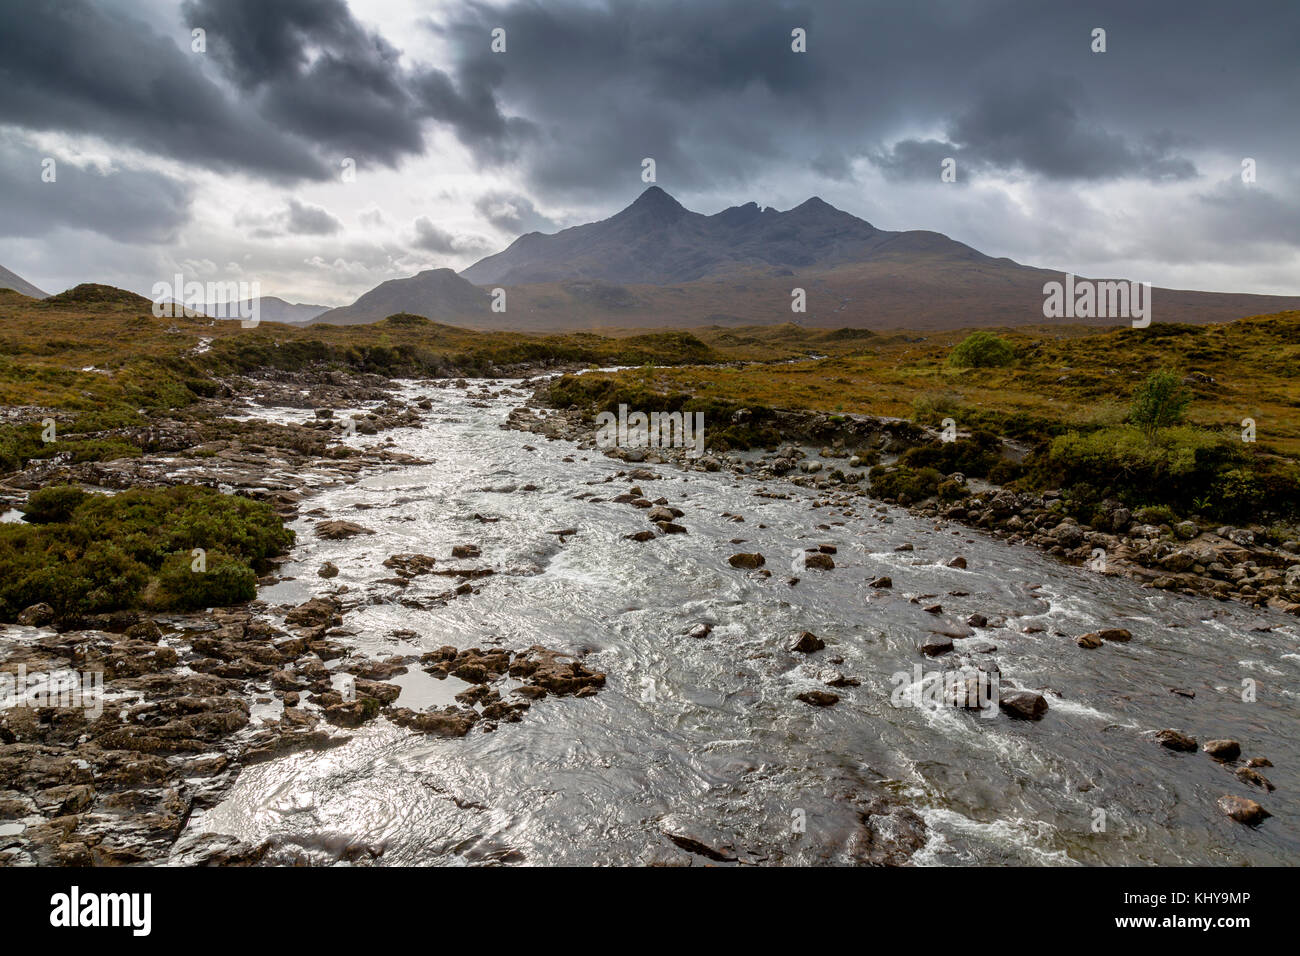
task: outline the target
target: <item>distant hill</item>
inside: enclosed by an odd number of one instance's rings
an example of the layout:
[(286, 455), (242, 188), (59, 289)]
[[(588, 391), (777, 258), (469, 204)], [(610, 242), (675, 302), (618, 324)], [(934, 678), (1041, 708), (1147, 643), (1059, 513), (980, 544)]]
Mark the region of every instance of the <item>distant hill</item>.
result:
[[(329, 306), (310, 304), (291, 303), (277, 296), (263, 296), (258, 299), (259, 305), (259, 321), (297, 324), (308, 323), (330, 310)], [(222, 310), (208, 304), (196, 307), (192, 310), (212, 317), (223, 318), (235, 318), (243, 314), (242, 310), (251, 300), (244, 300)], [(216, 311), (222, 311), (223, 315), (217, 316)]]
[(8, 288), (27, 296), (42, 299), (46, 298), (48, 294), (3, 266), (0, 266), (0, 288)]
[(374, 322), (397, 313), (409, 313), (440, 321), (473, 319), (490, 325), (490, 291), (479, 288), (450, 269), (443, 268), (423, 271), (412, 277), (385, 281), (356, 300), (352, 305), (328, 310), (316, 317), (313, 322), (344, 325)]

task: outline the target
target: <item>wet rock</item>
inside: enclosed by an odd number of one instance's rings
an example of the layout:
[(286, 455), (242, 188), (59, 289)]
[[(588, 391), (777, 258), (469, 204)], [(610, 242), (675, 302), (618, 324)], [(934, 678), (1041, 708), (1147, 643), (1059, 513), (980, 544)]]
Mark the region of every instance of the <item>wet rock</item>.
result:
[(892, 579), (887, 576), (880, 576), (870, 582), (870, 587), (877, 589), (888, 589), (892, 588)]
[(988, 620), (983, 614), (977, 613), (973, 613), (967, 618), (966, 623), (969, 627), (976, 628), (985, 628), (988, 624)]
[(796, 699), (805, 703), (818, 707), (825, 707), (832, 706), (840, 700), (839, 696), (833, 693), (825, 691), (808, 691), (796, 695)]
[(461, 559), (476, 558), (481, 556), (481, 551), (478, 545), (471, 544), (453, 545), (452, 552), (452, 557), (456, 559)]
[(961, 556), (956, 556), (946, 563), (948, 567), (958, 569), (967, 569), (967, 562), (965, 558)]
[(922, 653), (931, 658), (952, 652), (954, 648), (953, 639), (943, 635), (933, 634), (923, 640), (919, 648)]
[(825, 669), (818, 674), (818, 678), (827, 686), (834, 687), (853, 687), (860, 686), (861, 682), (856, 678), (850, 677), (835, 669)]
[(1155, 740), (1162, 746), (1175, 751), (1184, 752), (1192, 752), (1196, 750), (1198, 745), (1196, 739), (1173, 729), (1163, 729), (1155, 734)]
[(432, 572), (436, 563), (436, 559), (429, 555), (417, 553), (399, 553), (391, 556), (383, 561), (383, 566), (396, 570), (400, 574), (413, 577)]
[(1039, 720), (1048, 711), (1048, 705), (1044, 697), (1040, 694), (1028, 691), (1011, 691), (1000, 695), (998, 703), (1001, 710), (1014, 719)]
[(688, 833), (682, 832), (676, 832), (665, 829), (661, 831), (664, 836), (686, 852), (702, 856), (715, 862), (736, 862), (737, 857), (730, 847), (719, 848), (714, 845)]
[(1248, 825), (1258, 825), (1271, 815), (1257, 802), (1243, 797), (1232, 795), (1224, 795), (1217, 799), (1217, 805), (1220, 811), (1237, 822)]
[(643, 542), (653, 540), (656, 536), (655, 532), (646, 530), (633, 533), (624, 536), (625, 539), (637, 542)]
[(284, 618), (287, 625), (309, 628), (336, 626), (342, 623), (341, 605), (336, 599), (327, 597), (317, 597), (291, 609)]
[(815, 553), (805, 554), (804, 561), (804, 568), (811, 570), (822, 570), (822, 571), (834, 569), (835, 565), (833, 558), (828, 554), (819, 552)]
[(855, 863), (872, 866), (902, 866), (907, 864), (914, 854), (924, 846), (927, 840), (927, 829), (923, 819), (916, 812), (901, 806), (888, 804), (883, 798), (876, 798), (858, 813), (861, 825), (850, 839), (846, 851)]
[(590, 670), (574, 657), (534, 644), (511, 661), (508, 672), (510, 676), (522, 679), (529, 683), (540, 687), (557, 696), (573, 695), (578, 696), (590, 696), (605, 684), (606, 674)]
[(471, 730), (479, 718), (478, 712), (468, 708), (448, 707), (441, 710), (418, 712), (405, 708), (393, 708), (386, 713), (387, 718), (396, 725), (422, 733), (449, 738), (463, 737)]
[(378, 716), (380, 708), (379, 700), (368, 697), (360, 697), (354, 701), (332, 704), (325, 707), (324, 714), (326, 720), (330, 723), (345, 727), (357, 727), (365, 722)]
[(729, 563), (733, 568), (748, 569), (754, 569), (762, 567), (765, 563), (765, 557), (760, 553), (738, 553), (732, 555), (729, 559)]
[(1236, 776), (1244, 782), (1261, 788), (1270, 792), (1276, 789), (1274, 785), (1265, 777), (1256, 770), (1249, 767), (1238, 767), (1234, 772)]
[(808, 631), (803, 631), (790, 640), (787, 644), (787, 650), (794, 653), (809, 654), (821, 650), (825, 647), (825, 641)]
[(47, 815), (54, 816), (80, 813), (89, 807), (94, 797), (95, 791), (92, 786), (84, 784), (64, 784), (38, 791), (34, 795), (35, 804)]
[(51, 623), (55, 615), (53, 608), (47, 603), (42, 602), (30, 606), (21, 611), (17, 617), (17, 624), (34, 627), (42, 627)]
[[(1123, 628), (1104, 628), (1081, 636), (1076, 640), (1080, 645), (1089, 647), (1100, 646), (1100, 642), (1106, 641), (1115, 642), (1127, 642), (1131, 640), (1132, 636), (1128, 630)], [(1087, 639), (1088, 643), (1083, 643)]]
[(329, 579), (336, 577), (339, 573), (338, 567), (331, 561), (327, 561), (322, 564), (317, 573), (320, 578)]
[(1241, 750), (1239, 742), (1229, 739), (1216, 739), (1207, 741), (1201, 749), (1212, 758), (1223, 761), (1231, 761), (1240, 756)]
[(662, 533), (667, 534), (687, 534), (687, 530), (684, 526), (668, 521), (661, 521), (656, 523)]
[(361, 534), (370, 535), (375, 533), (373, 530), (352, 522), (344, 520), (331, 520), (318, 523), (315, 527), (315, 532), (318, 537), (328, 540), (338, 540), (350, 538)]
[(1261, 757), (1253, 757), (1245, 761), (1245, 766), (1249, 768), (1266, 767), (1272, 767), (1273, 765), (1267, 758)]
[(697, 639), (707, 638), (712, 631), (712, 625), (707, 623), (700, 623), (693, 626), (688, 633), (689, 637)]

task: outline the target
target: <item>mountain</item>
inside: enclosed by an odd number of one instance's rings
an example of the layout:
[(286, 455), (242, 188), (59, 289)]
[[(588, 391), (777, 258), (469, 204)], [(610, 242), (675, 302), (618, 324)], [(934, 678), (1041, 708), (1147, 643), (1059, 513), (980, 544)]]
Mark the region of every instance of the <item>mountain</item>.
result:
[(48, 294), (11, 271), (0, 265), (0, 288), (8, 288), (27, 296), (42, 299), (47, 298)]
[[(330, 310), (329, 306), (308, 304), (290, 303), (283, 299), (275, 296), (262, 296), (257, 299), (259, 311), (259, 321), (298, 324), (308, 323), (323, 313)], [(244, 310), (253, 300), (243, 300), (228, 306), (221, 306), (214, 304), (204, 304), (184, 306), (185, 311), (221, 319), (236, 319), (245, 314)], [(162, 300), (164, 304), (175, 303), (173, 299), (167, 298)]]
[(747, 268), (767, 269), (773, 274), (866, 261), (881, 256), (912, 252), (950, 256), (974, 262), (994, 261), (969, 247), (933, 232), (891, 232), (882, 230), (815, 197), (784, 213), (749, 202), (709, 216), (689, 211), (658, 186), (652, 186), (627, 208), (607, 220), (570, 228), (549, 236), (533, 232), (521, 237), (502, 252), (482, 259), (460, 274), (478, 285), (518, 285), (581, 279), (613, 283), (665, 285), (686, 283)]
[[(652, 185), (629, 206), (609, 218), (549, 234), (529, 233), (459, 274), (443, 269), (381, 284), (351, 306), (326, 312), (315, 321), (347, 323), (375, 321), (399, 310), (470, 327), (540, 331), (551, 330), (762, 325), (794, 321), (810, 327), (932, 330), (984, 326), (1063, 324), (1117, 325), (1126, 319), (1106, 318), (1051, 320), (1044, 317), (1044, 284), (1063, 280), (1062, 273), (989, 256), (937, 232), (882, 230), (815, 197), (783, 212), (751, 202), (708, 216), (688, 210), (662, 189)], [(1300, 297), (1198, 292), (1153, 288), (1153, 322), (1215, 322), (1300, 308)], [(506, 288), (506, 313), (490, 312), (488, 294), (494, 287)], [(792, 312), (792, 291), (805, 290), (806, 312)]]
[(479, 288), (450, 269), (443, 268), (423, 271), (412, 277), (385, 281), (359, 298), (349, 306), (331, 309), (316, 317), (313, 322), (333, 324), (357, 324), (373, 322), (400, 312), (416, 314), (438, 321), (471, 319), (488, 323), (490, 319), (490, 291)]
[(269, 322), (294, 323), (308, 323), (329, 310), (328, 306), (312, 304), (292, 303), (275, 296), (261, 296), (259, 302), (259, 320)]

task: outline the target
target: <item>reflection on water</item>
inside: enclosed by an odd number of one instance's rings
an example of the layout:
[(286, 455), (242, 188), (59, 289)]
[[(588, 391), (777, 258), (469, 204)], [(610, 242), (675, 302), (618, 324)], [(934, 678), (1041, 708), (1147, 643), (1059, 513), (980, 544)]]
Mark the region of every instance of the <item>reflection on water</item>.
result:
[[(791, 485), (788, 500), (758, 497), (754, 480), (658, 467), (662, 479), (638, 484), (684, 511), (688, 532), (637, 545), (622, 536), (647, 527), (645, 513), (621, 503), (574, 500), (585, 491), (609, 499), (628, 485), (602, 482), (627, 466), (569, 445), (498, 427), (519, 397), (410, 386), (408, 394), (434, 397), (423, 428), (349, 440), (361, 445), (386, 440), (433, 463), (391, 469), (348, 487), (326, 490), (307, 504), (379, 532), (337, 543), (318, 540), (303, 515), (289, 580), (262, 590), (269, 603), (297, 602), (342, 583), (364, 600), (344, 618), (359, 651), (379, 658), (451, 645), (523, 648), (535, 643), (593, 655), (588, 664), (609, 674), (596, 698), (546, 698), (517, 723), (457, 740), (428, 739), (375, 720), (335, 750), (288, 756), (246, 769), (226, 801), (190, 825), (302, 847), (324, 863), (361, 847), (382, 863), (635, 863), (660, 858), (666, 824), (713, 836), (762, 860), (787, 864), (838, 862), (856, 820), (846, 796), (891, 793), (921, 812), (931, 831), (918, 863), (1286, 864), (1300, 848), (1293, 826), (1299, 746), (1297, 623), (1284, 615), (1137, 588), (959, 528), (856, 502), (851, 514)], [(956, 652), (997, 662), (1003, 685), (1044, 692), (1051, 711), (1037, 724), (956, 711), (892, 707), (893, 674), (928, 662), (915, 648), (936, 626), (959, 635), (972, 612), (1007, 624), (955, 638)], [(377, 583), (389, 554), (423, 551), (444, 562), (459, 543), (477, 543), (497, 575), (476, 581), (482, 592), (423, 609), (402, 605), (446, 591), (448, 578), (422, 576), (403, 589)], [(1163, 727), (1241, 741), (1245, 756), (1268, 756), (1275, 793), (1261, 795), (1203, 754), (1174, 754), (1150, 739)], [(1275, 816), (1253, 831), (1218, 812), (1215, 799), (1230, 792), (1259, 799)], [(405, 706), (445, 703), (460, 688), (414, 672), (399, 678)], [(794, 695), (823, 687), (818, 670), (833, 667), (860, 681), (829, 708), (807, 707)], [(834, 571), (808, 571), (791, 587), (787, 567), (796, 548), (834, 544)], [(1131, 629), (1133, 642), (1080, 650), (1071, 637), (1107, 625)], [(773, 575), (766, 579), (728, 567), (727, 557), (740, 550), (764, 552)], [(828, 645), (809, 659), (783, 650), (790, 636), (812, 630)], [(330, 583), (314, 574), (326, 559), (340, 568)], [(1242, 681), (1257, 682), (1257, 702), (1242, 703)], [(704, 640), (686, 636), (701, 621), (714, 626)], [(893, 590), (873, 590), (867, 582), (885, 574)], [(804, 834), (790, 826), (796, 810), (808, 820)], [(969, 561), (965, 570), (944, 566), (957, 553)], [(548, 531), (578, 528), (563, 540)]]

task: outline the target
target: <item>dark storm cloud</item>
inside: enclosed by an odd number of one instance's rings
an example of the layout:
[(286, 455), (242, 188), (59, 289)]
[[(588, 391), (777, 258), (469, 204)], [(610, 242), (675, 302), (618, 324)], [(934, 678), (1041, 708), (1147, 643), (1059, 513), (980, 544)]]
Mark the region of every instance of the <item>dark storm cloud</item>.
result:
[(221, 170), (237, 169), (273, 177), (322, 177), (327, 171), (321, 157), (238, 104), (200, 71), (195, 54), (176, 45), (181, 38), (161, 34), (146, 22), (99, 9), (88, 0), (31, 3), (5, 13), (0, 35), (0, 123), (35, 130), (92, 134), (145, 151)]
[(948, 140), (902, 140), (889, 149), (871, 155), (871, 161), (892, 178), (907, 179), (935, 178), (942, 160), (953, 157), (965, 171), (1019, 170), (1059, 180), (1099, 180), (1132, 177), (1154, 181), (1187, 179), (1198, 175), (1194, 163), (1175, 154), (1178, 145), (1172, 135), (1164, 133), (1133, 141), (1084, 118), (1078, 102), (1083, 97), (1076, 84), (1057, 80), (1041, 81), (1032, 88), (1005, 89), (988, 94), (954, 122), (947, 133)]
[(492, 91), (501, 73), (499, 63), (467, 63), (456, 80), (438, 68), (422, 64), (408, 69), (401, 64), (401, 50), (359, 22), (343, 0), (188, 0), (183, 9), (190, 23), (205, 27), (214, 57), (229, 79), (256, 103), (263, 116), (313, 142), (325, 145), (339, 155), (363, 157), (394, 167), (403, 156), (424, 152), (424, 125), (429, 119), (445, 124), (483, 160), (497, 162), (509, 157), (509, 137), (527, 138), (528, 123), (502, 115)]
[(521, 194), (502, 191), (494, 191), (480, 196), (475, 202), (475, 209), (490, 223), (505, 232), (514, 235), (532, 232), (553, 232), (557, 227), (554, 221), (540, 213), (529, 198)]
[(157, 172), (126, 169), (103, 172), (91, 166), (80, 166), (53, 156), (53, 183), (42, 180), (44, 154), (25, 144), (15, 141), (0, 144), (0, 195), (3, 199), (3, 213), (0, 217), (0, 236), (35, 238), (59, 228), (84, 229), (125, 243), (150, 243), (171, 241), (188, 216), (192, 188)]
[[(1229, 8), (1217, 2), (1099, 0), (1079, 9), (1031, 0), (948, 0), (904, 5), (864, 0), (669, 2), (558, 0), (543, 5), (522, 0), (498, 5), (465, 4), (432, 28), (454, 41), (457, 76), (487, 75), (495, 110), (523, 115), (532, 125), (529, 139), (508, 135), (533, 189), (556, 193), (625, 195), (643, 156), (656, 158), (660, 182), (671, 189), (702, 189), (740, 182), (775, 166), (799, 163), (835, 180), (848, 178), (853, 157), (871, 158), (891, 177), (936, 176), (935, 159), (955, 155), (966, 170), (1017, 172), (1059, 181), (1180, 180), (1199, 175), (1188, 153), (1197, 148), (1246, 149), (1251, 142), (1281, 155), (1297, 146), (1296, 65), (1289, 44), (1300, 15), (1292, 0), (1258, 0)], [(489, 32), (499, 25), (507, 31), (507, 52), (490, 52)], [(792, 53), (790, 32), (806, 28), (808, 53)], [(1091, 51), (1093, 27), (1107, 29), (1107, 52)], [(898, 134), (920, 127), (943, 131), (946, 140)]]
[(254, 215), (237, 224), (252, 224), (251, 235), (258, 238), (274, 238), (287, 235), (306, 236), (323, 236), (336, 234), (342, 230), (343, 224), (325, 209), (290, 198), (283, 209), (271, 215)]
[(459, 235), (455, 235), (434, 224), (428, 217), (420, 216), (414, 222), (415, 235), (413, 245), (423, 251), (449, 255), (482, 252), (489, 248), (488, 244), (482, 237)]

